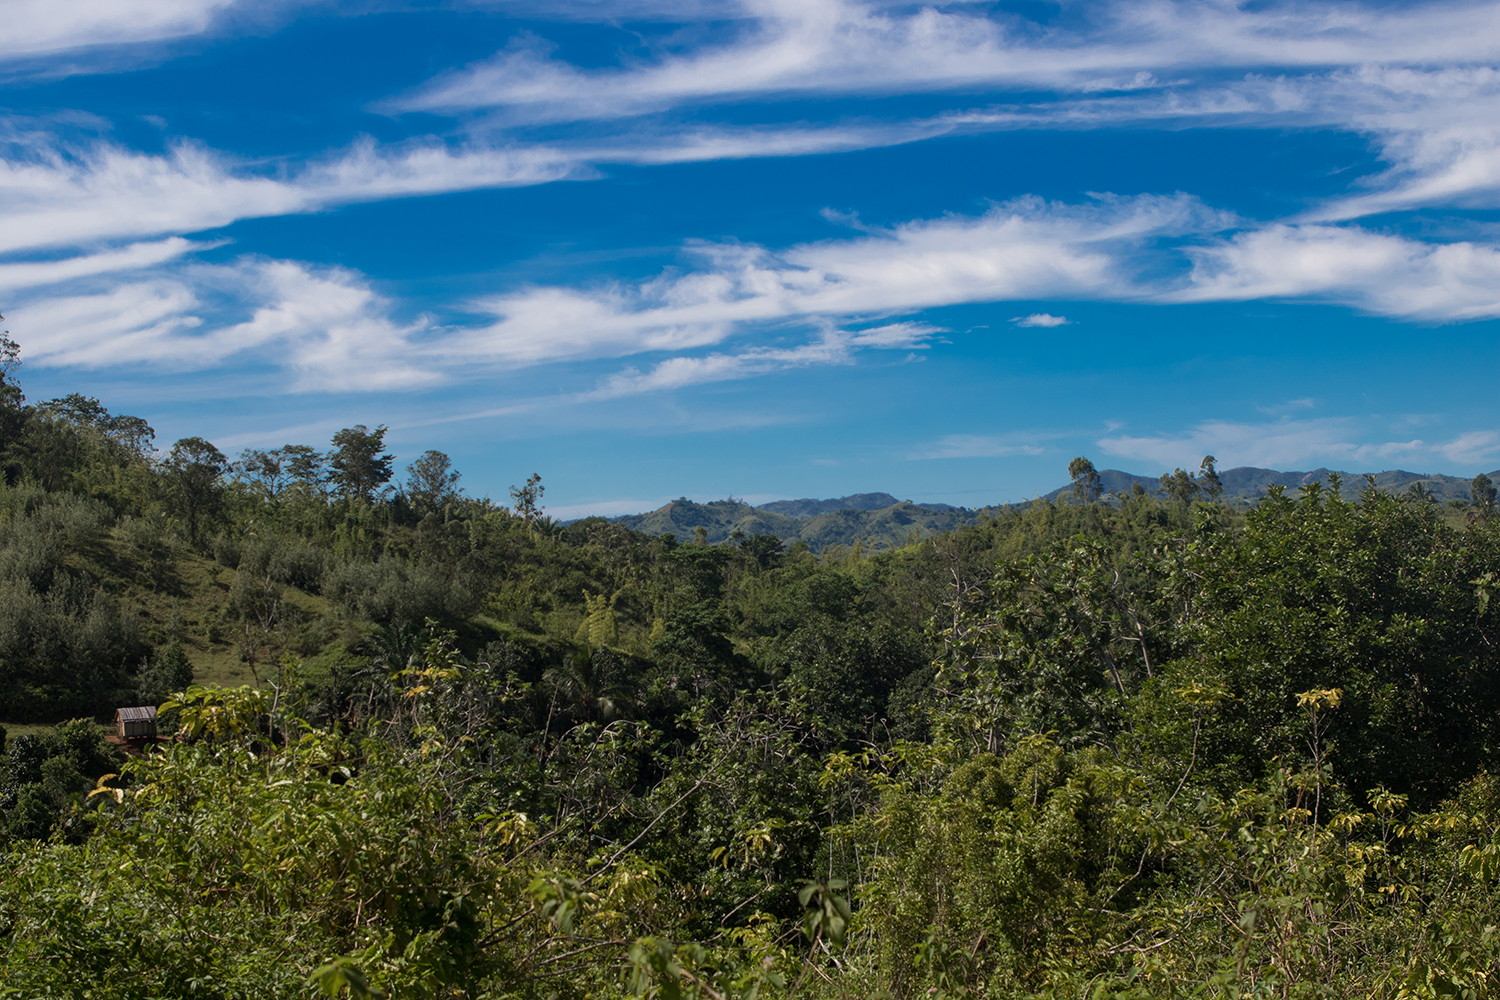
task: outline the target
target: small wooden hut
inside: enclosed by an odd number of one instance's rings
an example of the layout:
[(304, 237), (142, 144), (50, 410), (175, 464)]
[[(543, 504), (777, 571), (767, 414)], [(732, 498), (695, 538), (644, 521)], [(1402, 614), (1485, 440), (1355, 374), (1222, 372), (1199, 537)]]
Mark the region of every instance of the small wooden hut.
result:
[(119, 737), (123, 739), (154, 739), (156, 735), (156, 722), (157, 708), (153, 706), (121, 708), (117, 709), (115, 717)]

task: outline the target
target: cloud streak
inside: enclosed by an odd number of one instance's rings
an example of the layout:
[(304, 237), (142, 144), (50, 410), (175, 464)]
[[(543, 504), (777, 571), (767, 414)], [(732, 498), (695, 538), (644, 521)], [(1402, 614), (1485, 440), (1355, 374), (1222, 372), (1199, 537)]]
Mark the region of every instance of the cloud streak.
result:
[(1045, 102), (951, 109), (929, 117), (881, 116), (878, 100), (864, 124), (781, 125), (705, 130), (700, 142), (673, 140), (659, 123), (644, 122), (646, 131), (660, 133), (661, 163), (687, 157), (792, 155), (886, 145), (949, 134), (1000, 129), (1107, 127), (1129, 124), (1336, 128), (1371, 135), (1390, 168), (1308, 216), (1342, 220), (1423, 206), (1500, 207), (1500, 142), (1492, 125), (1500, 108), (1500, 10), (1490, 3), (1462, 2), (1402, 6), (1289, 2), (1250, 6), (1229, 2), (1109, 2), (1077, 5), (1047, 24), (966, 6), (911, 8), (849, 0), (760, 0), (717, 14), (729, 26), (717, 40), (687, 48), (663, 41), (654, 57), (622, 57), (619, 66), (585, 70), (557, 59), (549, 42), (524, 34), (488, 60), (442, 74), (415, 92), (386, 101), (383, 110), (476, 115), (485, 128), (553, 122), (606, 122), (732, 103), (766, 114), (787, 98), (989, 93), (995, 97), (1046, 89), (1056, 97)]
[(198, 34), (207, 30), (223, 13), (235, 6), (236, 0), (19, 0), (8, 0), (6, 7), (6, 40), (0, 62), (98, 47), (152, 42)]
[(908, 455), (907, 459), (924, 460), (981, 458), (1011, 457), (1019, 455), (1038, 456), (1046, 453), (1046, 448), (1037, 442), (1062, 436), (1056, 433), (1027, 432), (1007, 435), (947, 435), (928, 448)]
[(1138, 88), (1157, 84), (1155, 73), (1254, 66), (1317, 67), (1395, 62), (1404, 64), (1488, 60), (1500, 55), (1500, 23), (1493, 5), (1477, 3), (1428, 4), (1406, 8), (1285, 3), (1247, 9), (1232, 2), (1110, 2), (1077, 8), (1051, 27), (1003, 13), (992, 17), (967, 6), (906, 8), (840, 0), (761, 0), (745, 3), (729, 39), (686, 53), (671, 51), (656, 59), (632, 60), (615, 69), (585, 70), (553, 59), (548, 43), (524, 35), (488, 60), (442, 75), (414, 93), (388, 104), (393, 110), (458, 111), (497, 107), (513, 120), (575, 120), (631, 116), (678, 106), (735, 99), (804, 95), (907, 93), (971, 88), (1097, 90)]
[(1375, 314), (1425, 320), (1464, 320), (1500, 316), (1500, 247), (1468, 241), (1433, 244), (1351, 227), (1271, 225), (1186, 251), (1195, 263), (1189, 287), (1162, 295), (1163, 301), (1191, 302), (1263, 299), (1334, 301)]
[(443, 374), (416, 361), (413, 339), (429, 326), (426, 320), (403, 324), (392, 318), (393, 306), (357, 275), (339, 268), (317, 268), (294, 262), (245, 258), (230, 265), (191, 265), (168, 270), (149, 270), (99, 291), (78, 289), (19, 298), (11, 311), (12, 328), (24, 331), (27, 359), (41, 365), (100, 369), (146, 365), (164, 371), (204, 371), (247, 360), (274, 368), (281, 389), (295, 392), (364, 391), (420, 388), (442, 380)]
[(1106, 198), (1087, 205), (1061, 205), (1030, 199), (998, 205), (982, 216), (920, 220), (854, 238), (801, 245), (780, 252), (739, 244), (690, 247), (699, 267), (633, 285), (616, 284), (593, 290), (546, 287), (480, 300), (473, 308), (498, 316), (496, 323), (458, 335), (446, 346), (460, 356), (516, 365), (577, 358), (622, 356), (649, 351), (677, 351), (714, 345), (747, 326), (886, 315), (966, 302), (1046, 298), (1146, 298), (1152, 292), (1131, 273), (1133, 254), (1148, 241), (1227, 225), (1233, 217), (1212, 211), (1189, 197)]
[(0, 162), (0, 253), (209, 230), (243, 219), (310, 212), (345, 203), (477, 188), (539, 184), (582, 175), (587, 166), (576, 156), (543, 148), (454, 150), (419, 144), (387, 150), (363, 142), (342, 154), (279, 173), (260, 172), (225, 155), (192, 143), (179, 143), (164, 154), (146, 154), (104, 141), (70, 147), (31, 131), (17, 138), (18, 154)]
[(1099, 439), (1096, 444), (1111, 456), (1152, 463), (1159, 467), (1193, 468), (1205, 454), (1215, 455), (1221, 468), (1244, 466), (1284, 469), (1308, 468), (1327, 463), (1387, 464), (1439, 458), (1452, 463), (1472, 465), (1493, 461), (1500, 453), (1500, 432), (1481, 430), (1464, 432), (1447, 441), (1382, 440), (1376, 421), (1341, 417), (1313, 419), (1286, 419), (1260, 424), (1209, 419), (1181, 433), (1139, 436), (1115, 435)]
[(816, 341), (790, 348), (757, 348), (735, 353), (715, 353), (699, 357), (675, 357), (659, 363), (645, 373), (631, 368), (606, 378), (587, 399), (606, 399), (657, 391), (672, 390), (703, 383), (735, 380), (808, 366), (853, 364), (857, 353), (862, 350), (925, 349), (932, 337), (943, 331), (929, 325), (917, 323), (898, 323), (859, 331), (827, 330)]
[[(397, 320), (403, 309), (350, 270), (244, 257), (228, 265), (197, 264), (188, 254), (202, 246), (177, 237), (53, 261), (0, 265), (0, 287), (13, 288), (11, 316), (39, 363), (93, 367), (143, 361), (179, 370), (204, 370), (246, 358), (269, 358), (295, 374), (295, 389), (410, 388), (543, 364), (658, 355), (667, 357), (605, 378), (587, 399), (669, 390), (815, 365), (848, 364), (862, 350), (923, 350), (941, 330), (909, 319), (929, 308), (975, 302), (1089, 300), (1171, 303), (1271, 299), (1334, 302), (1382, 315), (1439, 322), (1500, 316), (1500, 247), (1470, 241), (1436, 245), (1344, 225), (1275, 225), (1254, 229), (1191, 198), (1144, 196), (1068, 205), (1021, 198), (975, 216), (945, 216), (777, 250), (739, 243), (690, 245), (683, 265), (644, 281), (585, 286), (538, 286), (463, 304), (465, 312), (493, 315), (493, 321), (443, 327), (431, 319)], [(1066, 318), (1040, 312), (1015, 319), (1017, 327), (1058, 327)]]

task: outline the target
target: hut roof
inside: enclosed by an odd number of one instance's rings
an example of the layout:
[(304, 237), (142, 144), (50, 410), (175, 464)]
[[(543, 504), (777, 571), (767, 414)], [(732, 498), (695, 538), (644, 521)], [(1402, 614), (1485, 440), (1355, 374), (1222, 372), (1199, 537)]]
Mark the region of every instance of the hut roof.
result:
[(157, 708), (153, 706), (131, 707), (117, 709), (116, 715), (117, 721), (124, 721), (128, 722), (153, 720), (157, 713)]

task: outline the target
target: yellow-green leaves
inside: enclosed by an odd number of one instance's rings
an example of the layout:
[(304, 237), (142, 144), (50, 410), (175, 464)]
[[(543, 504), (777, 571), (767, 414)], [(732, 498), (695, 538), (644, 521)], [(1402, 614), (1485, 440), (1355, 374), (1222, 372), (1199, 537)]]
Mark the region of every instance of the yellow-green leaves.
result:
[(268, 717), (272, 701), (272, 692), (246, 685), (235, 688), (212, 686), (192, 686), (172, 696), (159, 707), (162, 715), (176, 712), (180, 733), (191, 739), (206, 737), (218, 740), (226, 740), (255, 732), (264, 718)]

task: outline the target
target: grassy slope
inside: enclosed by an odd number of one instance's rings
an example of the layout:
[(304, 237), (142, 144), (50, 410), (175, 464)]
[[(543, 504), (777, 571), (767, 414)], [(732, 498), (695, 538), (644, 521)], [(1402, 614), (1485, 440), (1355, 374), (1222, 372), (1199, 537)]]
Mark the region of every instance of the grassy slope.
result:
[[(167, 559), (148, 564), (137, 559), (118, 535), (106, 538), (80, 561), (90, 573), (102, 581), (110, 593), (136, 606), (141, 614), (141, 625), (148, 642), (159, 647), (178, 637), (193, 668), (195, 683), (234, 686), (256, 683), (255, 674), (241, 656), (242, 628), (223, 614), (237, 580), (237, 571), (218, 566), (210, 559), (174, 550)], [(343, 640), (353, 638), (348, 627), (339, 620), (328, 600), (287, 586), (282, 599), (306, 622), (332, 624), (321, 631)], [(47, 732), (52, 727), (45, 723), (15, 723), (0, 721), (10, 735)], [(325, 649), (306, 646), (308, 630), (288, 638), (304, 643), (295, 651), (304, 656), (316, 656)], [(264, 683), (274, 674), (274, 666), (266, 661), (269, 652), (261, 648), (260, 682)]]
[[(170, 575), (156, 581), (135, 581), (128, 596), (142, 607), (150, 640), (157, 646), (179, 637), (194, 669), (196, 682), (226, 685), (254, 684), (255, 674), (240, 654), (244, 631), (224, 613), (238, 578), (237, 571), (216, 565), (211, 559), (177, 552)], [(282, 600), (306, 619), (331, 618), (333, 609), (325, 599), (286, 586)], [(266, 674), (267, 649), (261, 648), (261, 676)], [(299, 653), (315, 655), (321, 650), (299, 649)]]

